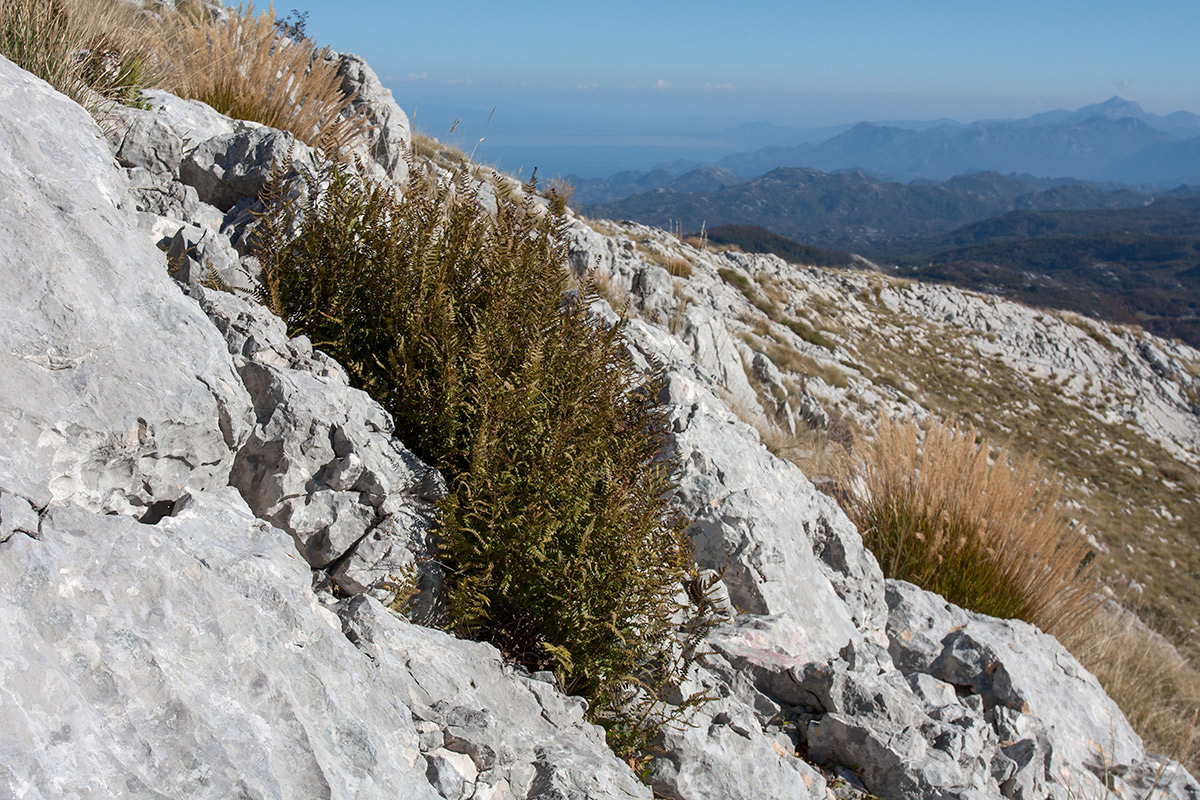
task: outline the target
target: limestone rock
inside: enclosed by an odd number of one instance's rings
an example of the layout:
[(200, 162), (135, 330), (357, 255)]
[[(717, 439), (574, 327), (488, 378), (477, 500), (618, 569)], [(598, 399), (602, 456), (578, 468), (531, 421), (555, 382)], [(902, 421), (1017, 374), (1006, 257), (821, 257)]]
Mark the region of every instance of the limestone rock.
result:
[(285, 534), (254, 518), (233, 489), (198, 494), (157, 525), (143, 525), (129, 517), (93, 514), (75, 506), (49, 510), (39, 540), (18, 536), (0, 547), (0, 668), (6, 679), (0, 706), (0, 795), (42, 797), (383, 797), (436, 798), (416, 765), (420, 758), (413, 718), (404, 704), (379, 702), (364, 691), (367, 662), (345, 639), (334, 616), (321, 608), (309, 587), (309, 570)]
[[(245, 445), (239, 450), (229, 481), (239, 488), (255, 513), (291, 533), (312, 566), (332, 568), (337, 586), (350, 593), (379, 589), (382, 598), (406, 570), (415, 569), (422, 587), (432, 593), (439, 581), (432, 559), (435, 549), (428, 533), (432, 520), (432, 501), (445, 494), (444, 480), (394, 438), (392, 420), (382, 408), (362, 392), (350, 387), (343, 368), (301, 338), (289, 339), (282, 321), (262, 307), (226, 293), (198, 291), (196, 297), (222, 334), (251, 398), (256, 422)], [(423, 614), (433, 609), (423, 604)]]
[[(442, 731), (443, 745), (425, 755), (428, 770), (453, 791), (459, 779), (494, 789), (502, 786), (505, 796), (527, 798), (650, 798), (650, 791), (605, 748), (602, 729), (582, 722), (582, 706), (539, 680), (520, 677), (502, 664), (498, 652), (488, 645), (455, 640), (444, 633), (401, 622), (364, 596), (346, 601), (339, 607), (347, 637), (369, 658), (372, 669), (368, 680), (381, 694), (409, 707), (414, 719), (433, 724)], [(452, 758), (452, 752), (467, 756), (466, 760)]]
[(227, 481), (235, 450), (248, 434), (248, 398), (211, 324), (166, 275), (164, 255), (135, 230), (125, 180), (85, 111), (40, 81), (0, 58), (0, 135), (6, 143), (0, 157), (0, 302), (0, 426), (11, 445), (0, 454), (0, 486), (41, 508), (53, 502), (76, 502), (91, 508), (131, 513), (179, 497), (185, 488), (222, 487)]
[(291, 162), (298, 159), (312, 159), (312, 151), (289, 133), (262, 127), (213, 137), (204, 141), (186, 155), (179, 168), (181, 182), (195, 188), (200, 200), (226, 212), (231, 211), (239, 201), (256, 199), (275, 170), (289, 171)]
[(405, 154), (411, 146), (411, 131), (408, 115), (396, 104), (391, 90), (384, 87), (375, 72), (364, 59), (352, 53), (329, 56), (338, 61), (338, 72), (342, 81), (342, 91), (353, 98), (348, 113), (365, 115), (371, 126), (367, 146), (370, 161), (378, 166), (384, 176), (400, 185), (406, 180), (408, 167)]
[(796, 466), (770, 455), (751, 428), (737, 420), (709, 393), (689, 378), (673, 372), (668, 379), (668, 395), (677, 451), (681, 464), (678, 502), (692, 521), (690, 530), (700, 565), (723, 571), (733, 603), (743, 613), (786, 615), (813, 633), (813, 660), (838, 651), (848, 641), (870, 631), (880, 632), (886, 619), (882, 575), (872, 556), (863, 547), (856, 531), (832, 499), (816, 490)]
[[(1055, 782), (1061, 792), (1105, 791), (1106, 781), (1139, 794), (1151, 787), (1163, 761), (1146, 753), (1141, 741), (1113, 701), (1104, 692), (1097, 681), (1055, 639), (1018, 620), (999, 620), (958, 609), (938, 596), (901, 581), (887, 581), (889, 648), (898, 668), (908, 674), (923, 673), (954, 686), (959, 695), (974, 699), (1001, 741), (1016, 743), (1003, 754), (1017, 765), (1018, 774), (1026, 764), (1045, 765), (1044, 777)], [(1187, 772), (1175, 763), (1166, 768), (1167, 775), (1188, 784)], [(1036, 788), (1039, 776), (1031, 776), (1024, 786), (1013, 786), (1026, 796)], [(1193, 779), (1191, 792), (1199, 790)], [(1173, 796), (1190, 797), (1187, 791)]]
[[(406, 623), (365, 598), (339, 605), (340, 620), (311, 593), (308, 565), (296, 555), (290, 537), (254, 517), (233, 489), (190, 495), (156, 525), (68, 506), (47, 512), (40, 540), (19, 535), (0, 545), (0, 668), (6, 679), (0, 704), (0, 796), (89, 797), (438, 798), (438, 790), (475, 784), (475, 797), (548, 797), (649, 798), (649, 794), (603, 744), (603, 732), (581, 722), (581, 711), (547, 685), (529, 681), (503, 666), (495, 649)], [(439, 746), (425, 753), (430, 728), (442, 732)]]
[(653, 762), (649, 775), (650, 782), (659, 796), (679, 800), (718, 798), (725, 800), (792, 799), (823, 798), (827, 797), (827, 785), (823, 775), (795, 754), (795, 745), (783, 731), (768, 734), (756, 718), (739, 704), (714, 701), (690, 714), (682, 724), (667, 728), (659, 745), (665, 753)]
[(226, 237), (208, 227), (197, 225), (184, 225), (172, 236), (165, 240), (168, 270), (173, 278), (185, 285), (194, 286), (216, 279), (231, 289), (247, 293), (253, 292), (258, 286), (256, 275), (250, 274), (243, 264), (242, 259)]
[[(126, 170), (130, 189), (137, 211), (156, 217), (171, 217), (176, 221), (185, 223), (197, 221), (202, 213), (201, 204), (194, 188), (183, 184), (169, 175), (150, 171), (142, 167), (133, 167)], [(206, 219), (219, 227), (223, 214), (212, 208), (212, 213)]]
[(0, 544), (6, 542), (15, 534), (23, 534), (32, 538), (38, 538), (40, 534), (40, 521), (38, 511), (27, 500), (15, 495), (0, 491)]
[(140, 167), (152, 172), (177, 176), (184, 156), (208, 139), (260, 126), (256, 123), (231, 119), (201, 101), (183, 99), (164, 91), (151, 89), (143, 92), (147, 110), (118, 105), (113, 107), (114, 118), (108, 128), (109, 143), (118, 161), (125, 167)]

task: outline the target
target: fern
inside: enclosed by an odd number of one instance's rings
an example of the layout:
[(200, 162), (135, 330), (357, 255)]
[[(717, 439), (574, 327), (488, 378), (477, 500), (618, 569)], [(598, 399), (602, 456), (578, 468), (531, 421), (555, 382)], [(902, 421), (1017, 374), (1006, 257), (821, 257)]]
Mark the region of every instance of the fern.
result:
[(657, 697), (680, 682), (686, 669), (672, 619), (680, 607), (675, 596), (691, 559), (683, 525), (667, 504), (673, 485), (666, 418), (656, 402), (660, 381), (638, 376), (625, 350), (620, 327), (606, 327), (586, 312), (595, 292), (587, 282), (574, 296), (567, 293), (561, 198), (547, 212), (534, 206), (531, 186), (522, 195), (499, 185), (495, 216), (481, 212), (473, 183), (463, 174), (442, 183), (415, 169), (403, 199), (360, 178), (346, 166), (330, 165), (309, 178), (301, 202), (288, 204), (278, 186), (269, 190), (258, 255), (264, 269), (264, 297), (296, 333), (304, 333), (348, 367), (353, 380), (392, 412), (400, 438), (445, 474), (452, 490), (441, 506), (441, 555), (450, 568), (445, 595), (455, 632), (485, 640), (533, 670), (554, 670), (566, 690), (589, 698), (592, 718), (607, 725), (612, 744), (628, 754), (643, 746), (666, 718)]

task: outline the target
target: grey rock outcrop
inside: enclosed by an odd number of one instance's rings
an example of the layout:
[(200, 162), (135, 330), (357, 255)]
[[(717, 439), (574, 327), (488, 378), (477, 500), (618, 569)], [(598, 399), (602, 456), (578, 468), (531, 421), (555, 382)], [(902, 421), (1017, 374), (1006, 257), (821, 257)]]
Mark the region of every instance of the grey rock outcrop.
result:
[(285, 534), (255, 518), (232, 489), (197, 494), (156, 526), (143, 525), (128, 517), (96, 515), (77, 507), (57, 507), (46, 514), (40, 540), (12, 540), (1, 548), (0, 639), (5, 686), (0, 710), (0, 795), (41, 797), (382, 797), (402, 793), (417, 798), (437, 798), (415, 766), (420, 758), (414, 721), (402, 703), (376, 703), (362, 689), (368, 662), (343, 637), (336, 616), (320, 606), (309, 588), (309, 571)]
[(119, 163), (126, 168), (140, 167), (152, 172), (177, 176), (184, 156), (202, 143), (214, 137), (258, 127), (257, 123), (233, 120), (200, 101), (183, 99), (164, 91), (151, 89), (143, 92), (146, 109), (116, 106), (111, 110), (114, 117), (108, 129), (109, 142)]
[(699, 564), (722, 571), (734, 605), (745, 614), (785, 614), (813, 633), (813, 659), (836, 652), (848, 641), (883, 625), (882, 576), (872, 557), (862, 549), (855, 530), (832, 500), (818, 492), (796, 467), (767, 453), (751, 429), (733, 418), (684, 377), (672, 376), (669, 386), (671, 403), (675, 408), (676, 443), (682, 463), (678, 502), (693, 521), (690, 530)]
[(183, 183), (195, 188), (200, 200), (226, 212), (230, 211), (240, 201), (257, 198), (275, 170), (290, 171), (292, 161), (306, 157), (311, 161), (311, 151), (291, 134), (273, 129), (260, 127), (213, 137), (204, 141), (188, 153), (179, 166), (180, 178)]
[(38, 511), (27, 500), (15, 495), (0, 491), (0, 544), (8, 541), (13, 535), (20, 534), (37, 539), (40, 535), (40, 517)]
[(0, 402), (6, 446), (0, 456), (0, 487), (41, 507), (68, 499), (92, 509), (128, 513), (179, 497), (185, 489), (217, 488), (227, 483), (234, 453), (249, 433), (248, 397), (222, 348), (220, 337), (197, 306), (182, 295), (162, 268), (163, 255), (132, 227), (130, 216), (118, 206), (127, 201), (127, 185), (84, 109), (66, 101), (53, 102), (45, 84), (0, 59), (0, 99), (5, 147), (0, 156), (0, 315), (6, 321), (0, 330)]
[[(0, 335), (0, 596), (0, 797), (491, 798), (649, 798), (649, 793), (604, 745), (603, 731), (583, 722), (581, 703), (505, 667), (495, 649), (408, 623), (367, 595), (389, 592), (376, 576), (403, 571), (429, 550), (427, 504), (443, 490), (439, 478), (392, 438), (388, 415), (347, 384), (344, 370), (300, 339), (289, 339), (279, 319), (232, 296), (179, 285), (168, 277), (166, 254), (155, 248), (163, 221), (143, 225), (124, 176), (85, 111), (0, 58), (0, 247), (0, 311), (7, 321)], [(365, 508), (355, 527), (310, 527), (325, 509)], [(340, 604), (331, 593), (313, 589), (314, 580), (343, 594), (364, 593)], [(291, 530), (281, 530), (262, 517), (273, 515)]]
[(456, 640), (441, 632), (402, 623), (369, 598), (361, 597), (344, 602), (339, 610), (347, 636), (369, 658), (373, 668), (371, 679), (409, 708), (415, 720), (433, 724), (440, 733), (425, 740), (423, 753), (436, 782), (458, 788), (457, 797), (521, 797), (537, 800), (556, 798), (649, 798), (650, 792), (606, 750), (603, 730), (583, 722), (584, 701), (561, 695), (554, 687), (535, 678), (518, 675), (502, 664), (498, 651), (489, 645)]
[[(1141, 794), (1152, 788), (1182, 800), (1193, 798), (1198, 784), (1178, 765), (1148, 756), (1122, 717), (1115, 736), (1119, 747), (1097, 748), (1100, 734), (1110, 736), (1108, 718), (1121, 713), (1056, 641), (1024, 625), (980, 618), (977, 625), (989, 635), (986, 648), (960, 630), (949, 638), (972, 645), (924, 647), (967, 621), (951, 615), (913, 614), (912, 632), (898, 632), (897, 585), (887, 583), (853, 527), (831, 499), (815, 490), (798, 469), (766, 452), (753, 428), (735, 418), (712, 391), (725, 381), (658, 328), (636, 320), (627, 327), (636, 358), (667, 369), (663, 399), (670, 409), (680, 480), (677, 498), (689, 519), (698, 562), (719, 572), (740, 615), (712, 630), (699, 649), (703, 652), (676, 702), (698, 692), (713, 699), (697, 708), (683, 708), (683, 728), (665, 730), (650, 777), (658, 793), (683, 800), (707, 797), (823, 797), (829, 781), (796, 758), (797, 752), (829, 768), (846, 770), (870, 792), (888, 798), (1062, 798), (1103, 792), (1104, 781)], [(999, 673), (1005, 701), (996, 700), (980, 687), (996, 668), (993, 651), (1037, 653), (1020, 668), (1024, 689), (1013, 693)], [(1019, 710), (1035, 694), (1044, 710), (1032, 716)], [(1054, 719), (1061, 741), (1037, 719)], [(1054, 705), (1052, 698), (1065, 694), (1075, 699)], [(940, 598), (922, 593), (931, 602), (947, 608)]]
[(238, 487), (256, 514), (290, 533), (312, 567), (330, 569), (335, 586), (350, 595), (372, 590), (383, 600), (394, 582), (412, 569), (424, 594), (421, 613), (430, 614), (439, 573), (433, 560), (435, 549), (429, 535), (433, 501), (445, 494), (444, 480), (392, 437), (393, 423), (384, 410), (361, 391), (350, 388), (344, 369), (301, 338), (289, 339), (282, 321), (260, 306), (223, 292), (196, 292), (202, 306), (224, 336), (231, 357), (249, 393), (256, 421), (233, 466), (229, 482)]
[(123, 516), (97, 515), (77, 507), (55, 507), (43, 519), (41, 539), (18, 537), (0, 546), (0, 659), (6, 682), (0, 705), (0, 795), (29, 797), (350, 798), (649, 798), (649, 793), (603, 746), (603, 732), (583, 722), (578, 703), (512, 672), (494, 649), (404, 622), (366, 597), (327, 609), (310, 590), (310, 569), (296, 554), (290, 537), (255, 517), (232, 488), (189, 496), (155, 526)]
[[(1187, 786), (1186, 772), (1158, 757), (1146, 755), (1141, 739), (1100, 685), (1055, 639), (1018, 620), (998, 620), (958, 609), (940, 597), (901, 581), (887, 582), (889, 649), (899, 670), (910, 676), (928, 676), (952, 686), (961, 698), (975, 700), (1000, 741), (1013, 742), (1004, 749), (1004, 758), (1014, 764), (1013, 789), (1023, 796), (1035, 796), (1044, 777), (1055, 777), (1055, 795), (1090, 795), (1111, 790), (1122, 796), (1164, 790), (1156, 784), (1176, 782), (1176, 792)], [(1033, 762), (1046, 773), (1022, 780), (1023, 767)], [(1200, 789), (1193, 781), (1191, 791), (1169, 796), (1200, 796)]]
[(353, 53), (330, 54), (338, 63), (338, 72), (342, 81), (341, 88), (346, 95), (353, 97), (348, 112), (365, 116), (369, 124), (368, 140), (365, 146), (371, 163), (378, 167), (384, 177), (400, 185), (407, 179), (408, 165), (404, 155), (410, 150), (412, 134), (408, 116), (397, 104), (390, 89), (384, 87), (375, 72), (365, 60)]

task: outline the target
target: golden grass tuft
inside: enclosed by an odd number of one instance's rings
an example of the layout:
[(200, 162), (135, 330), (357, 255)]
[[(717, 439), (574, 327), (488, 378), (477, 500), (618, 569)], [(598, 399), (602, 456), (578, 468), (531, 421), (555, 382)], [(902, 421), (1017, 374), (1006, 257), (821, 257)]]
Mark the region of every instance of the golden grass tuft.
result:
[(279, 35), (273, 6), (258, 14), (251, 3), (232, 9), (227, 20), (219, 21), (196, 3), (181, 3), (176, 11), (151, 14), (119, 0), (0, 0), (0, 52), (23, 68), (34, 73), (102, 119), (108, 101), (138, 104), (140, 88), (158, 86), (186, 98), (202, 100), (226, 115), (289, 131), (310, 145), (322, 147), (332, 157), (344, 156), (361, 142), (368, 129), (367, 117), (350, 109), (354, 99), (342, 91), (337, 62), (306, 38), (286, 39)]
[(1065, 638), (1064, 643), (1084, 666), (1094, 674), (1145, 741), (1148, 751), (1161, 753), (1180, 762), (1193, 774), (1200, 774), (1200, 672), (1180, 656), (1173, 646), (1152, 631), (1136, 623), (1132, 615), (1122, 615), (1103, 609)]
[(998, 617), (1023, 619), (1063, 638), (1091, 619), (1099, 601), (1087, 543), (1068, 527), (1059, 509), (1060, 486), (1030, 457), (1013, 461), (1006, 446), (993, 459), (975, 427), (933, 421), (921, 436), (916, 423), (898, 424), (882, 416), (878, 438), (859, 457), (841, 492), (844, 505), (887, 575), (909, 581), (940, 594), (959, 606)]
[(163, 57), (170, 63), (164, 88), (183, 97), (197, 99), (234, 118), (249, 120), (293, 133), (299, 140), (324, 149), (331, 156), (343, 155), (360, 142), (368, 126), (365, 116), (351, 113), (350, 106), (354, 98), (343, 93), (336, 60), (330, 59), (328, 49), (317, 49), (309, 39), (287, 40), (279, 36), (273, 4), (257, 15), (252, 2), (233, 9), (227, 21), (219, 22), (206, 15), (173, 14), (164, 19), (161, 31)]
[(149, 60), (146, 41), (137, 32), (140, 15), (131, 5), (111, 0), (0, 0), (0, 52), (20, 67), (38, 76), (97, 116), (107, 102), (125, 99), (145, 82)]

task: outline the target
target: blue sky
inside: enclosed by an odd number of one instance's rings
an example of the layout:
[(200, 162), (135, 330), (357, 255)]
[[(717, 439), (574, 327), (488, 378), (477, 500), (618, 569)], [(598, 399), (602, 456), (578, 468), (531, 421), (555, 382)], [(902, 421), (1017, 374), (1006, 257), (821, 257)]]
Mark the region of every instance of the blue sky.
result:
[(995, 2), (923, 0), (842, 0), (838, 2), (613, 2), (592, 4), (532, 1), (403, 3), (375, 1), (283, 0), (276, 10), (282, 15), (293, 7), (309, 12), (308, 33), (320, 43), (365, 56), (421, 129), (442, 139), (455, 119), (463, 120), (452, 138), (469, 149), (483, 136), (478, 153), (514, 170), (524, 158), (576, 147), (648, 148), (702, 154), (709, 131), (759, 119), (800, 128), (866, 120), (1015, 118), (1059, 107), (1074, 108), (1119, 94), (1154, 112), (1200, 111), (1200, 1), (1170, 0), (1137, 3), (1114, 0), (1056, 0)]

